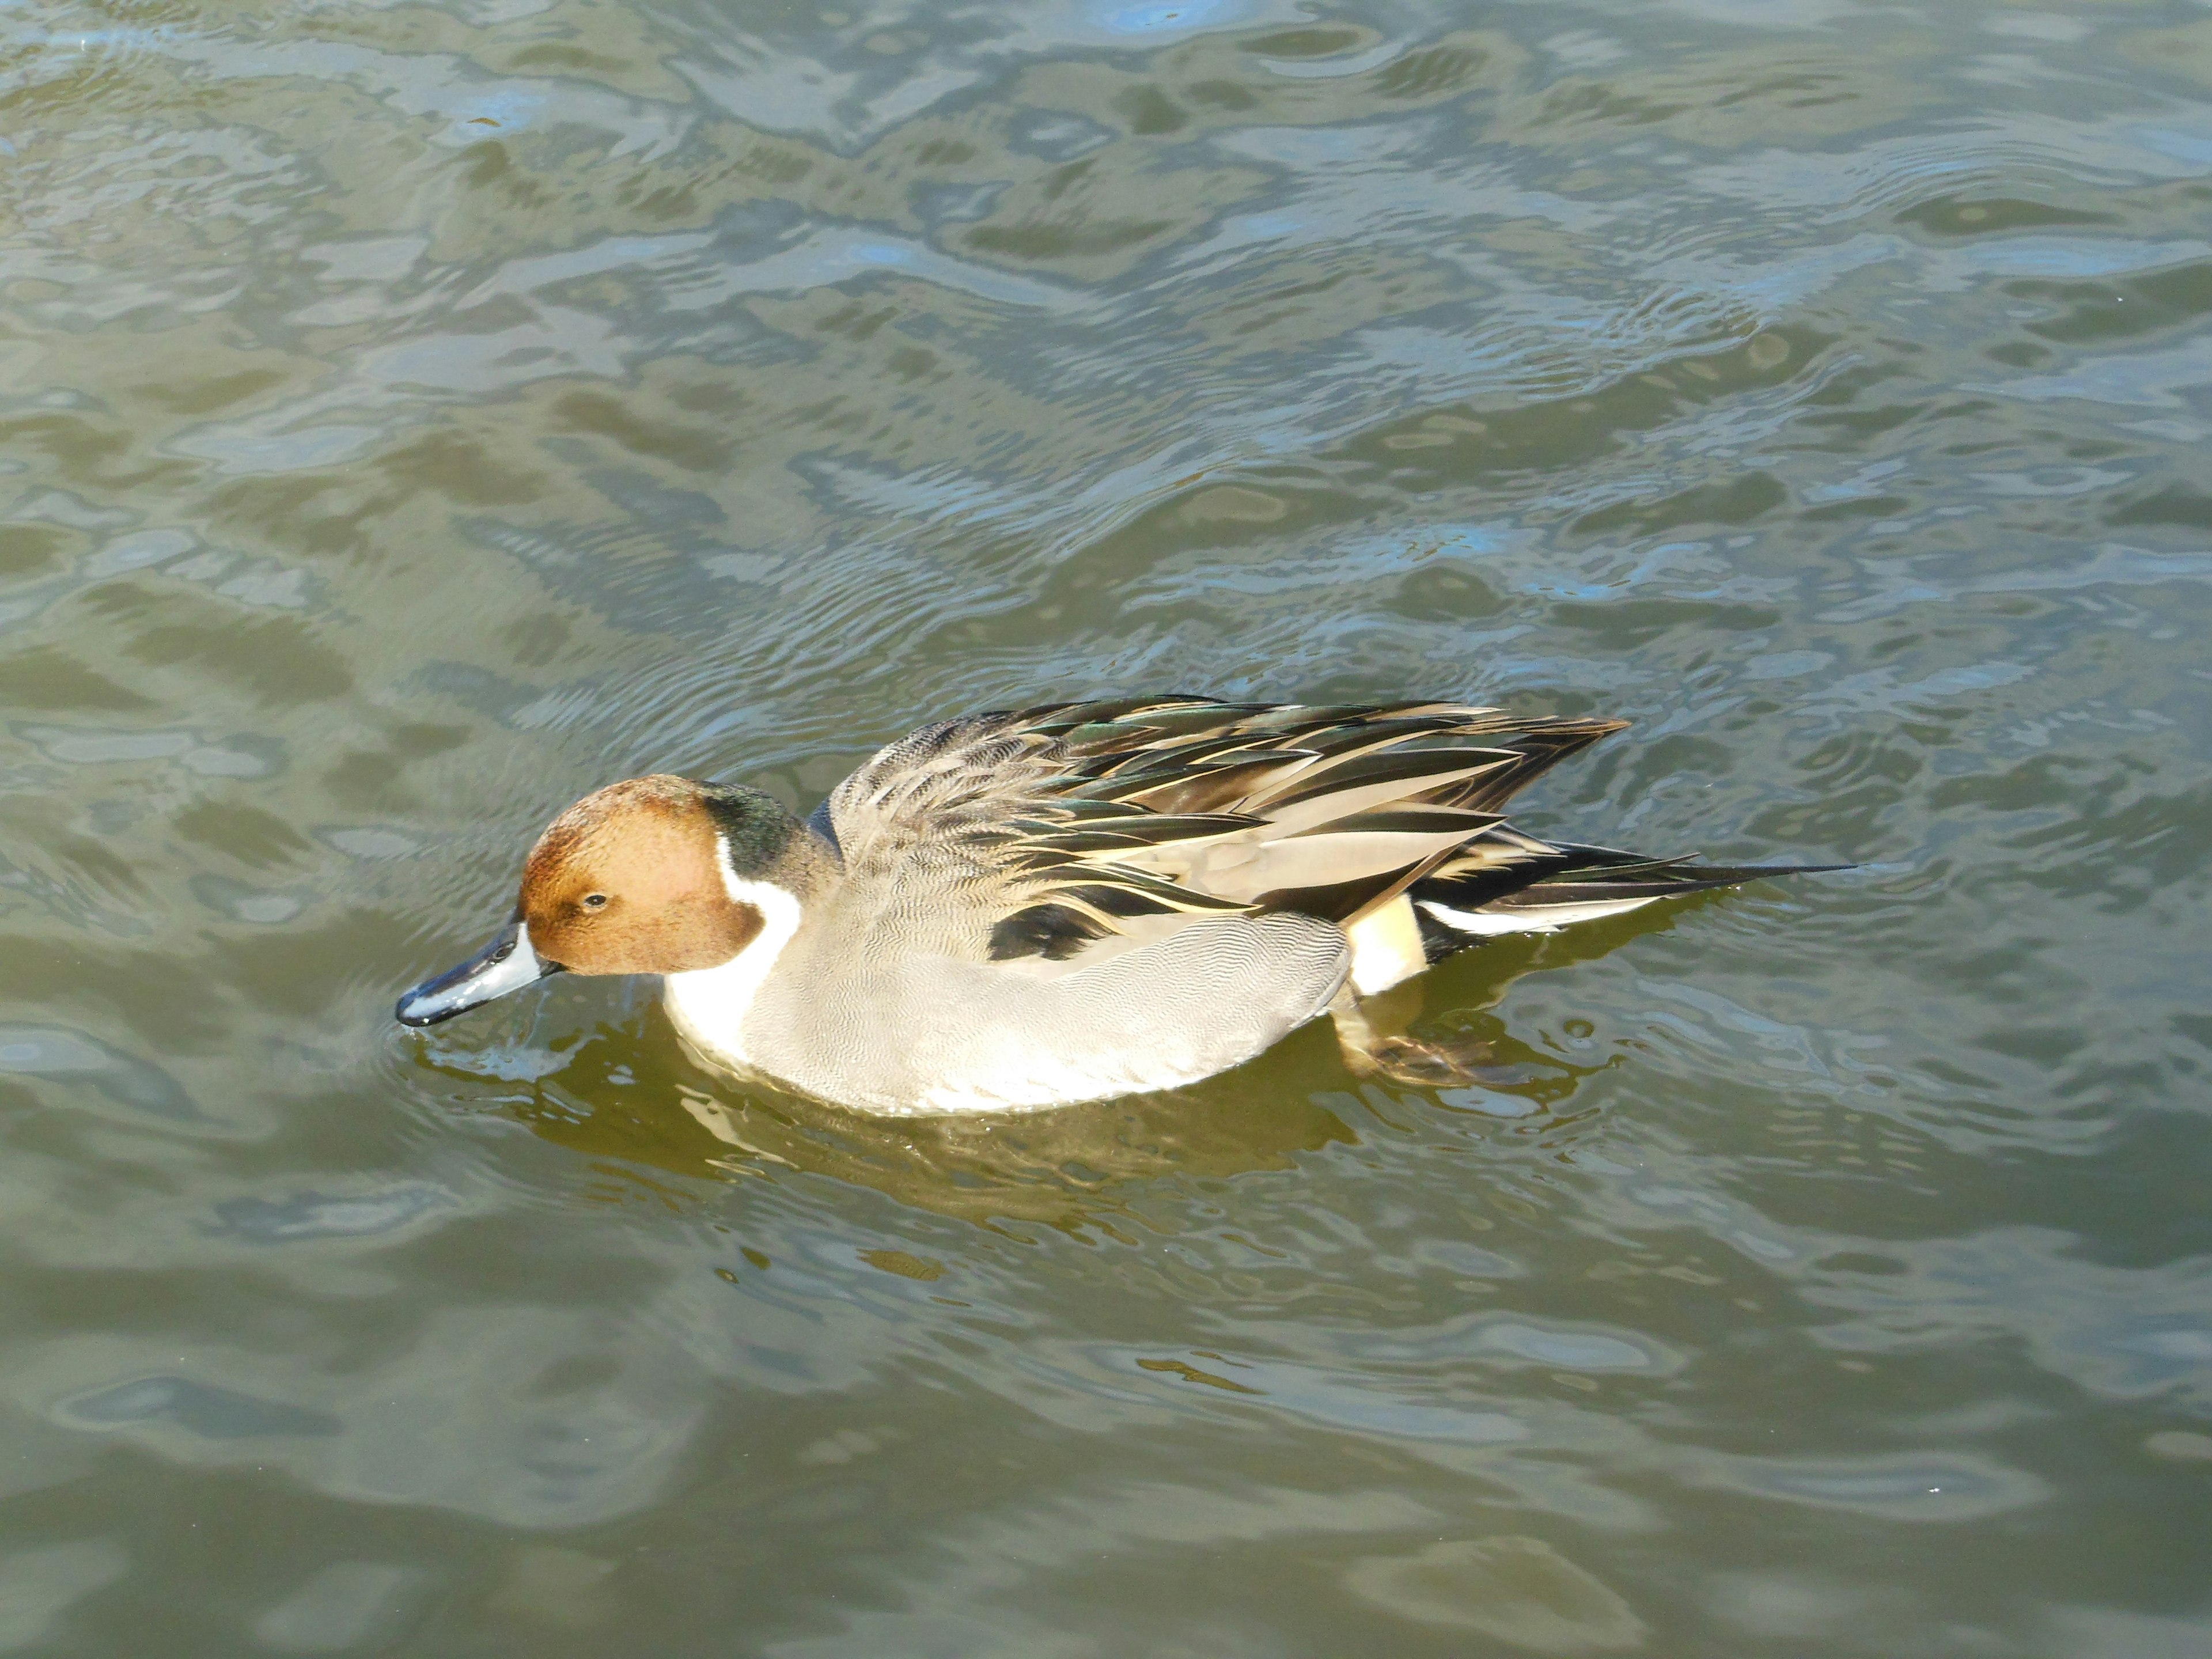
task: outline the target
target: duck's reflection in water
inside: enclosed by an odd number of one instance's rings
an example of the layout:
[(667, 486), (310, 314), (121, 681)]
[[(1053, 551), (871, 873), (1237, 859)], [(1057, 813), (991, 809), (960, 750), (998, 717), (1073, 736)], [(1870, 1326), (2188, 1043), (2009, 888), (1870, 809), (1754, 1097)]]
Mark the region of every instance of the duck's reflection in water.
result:
[(878, 1190), (904, 1204), (985, 1224), (1001, 1220), (1030, 1221), (1062, 1228), (1126, 1225), (1131, 1201), (1147, 1182), (1170, 1176), (1207, 1178), (1291, 1167), (1298, 1155), (1358, 1139), (1342, 1116), (1315, 1099), (1316, 1078), (1333, 1073), (1334, 1046), (1325, 1031), (1305, 1033), (1245, 1068), (1188, 1090), (1024, 1113), (887, 1119), (864, 1116), (702, 1066), (664, 1099), (665, 1109), (682, 1112), (714, 1139), (716, 1164), (760, 1174), (786, 1170), (829, 1176)]
[(696, 1180), (811, 1174), (871, 1188), (906, 1205), (982, 1224), (1007, 1221), (1127, 1230), (1146, 1184), (1167, 1177), (1206, 1180), (1291, 1167), (1300, 1156), (1359, 1141), (1365, 1100), (1395, 1119), (1425, 1109), (1555, 1124), (1589, 1066), (1513, 1036), (1492, 1010), (1522, 972), (1566, 967), (1667, 924), (1656, 917), (1639, 925), (1624, 921), (1540, 940), (1503, 941), (1430, 976), (1431, 1013), (1413, 1026), (1480, 1060), (1474, 1086), (1427, 1091), (1376, 1084), (1346, 1071), (1328, 1021), (1316, 1022), (1246, 1066), (1186, 1090), (1028, 1113), (905, 1118), (869, 1117), (702, 1065), (657, 1006), (623, 1027), (602, 1026), (572, 1049), (565, 1065), (515, 1110), (538, 1134), (592, 1158), (599, 1168), (642, 1165)]

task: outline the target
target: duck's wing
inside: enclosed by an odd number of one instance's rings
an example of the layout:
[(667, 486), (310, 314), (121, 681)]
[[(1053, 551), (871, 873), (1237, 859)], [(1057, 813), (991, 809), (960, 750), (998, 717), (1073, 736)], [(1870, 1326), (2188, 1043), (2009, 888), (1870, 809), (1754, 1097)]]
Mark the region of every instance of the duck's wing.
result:
[(996, 960), (1082, 961), (1168, 934), (1203, 915), (1292, 910), (1348, 926), (1449, 860), (1524, 861), (1540, 844), (1497, 830), (1504, 802), (1530, 779), (1622, 723), (1595, 719), (1529, 719), (1453, 702), (1329, 707), (1222, 702), (1191, 696), (1051, 705), (928, 726), (878, 753), (836, 788), (825, 805), (851, 883), (869, 884), (893, 908), (933, 908), (971, 920), (980, 953)]

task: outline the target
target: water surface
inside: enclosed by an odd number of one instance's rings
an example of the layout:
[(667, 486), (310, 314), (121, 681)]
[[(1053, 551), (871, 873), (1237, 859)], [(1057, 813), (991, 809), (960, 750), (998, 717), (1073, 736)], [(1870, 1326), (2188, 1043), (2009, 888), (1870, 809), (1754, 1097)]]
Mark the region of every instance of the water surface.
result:
[[(2202, 1656), (2212, 1652), (2212, 1010), (2207, 1010), (2212, 383), (2212, 18), (2196, 7), (1075, 0), (934, 5), (537, 0), (236, 6), (57, 1), (0, 13), (0, 1649), (95, 1655), (1247, 1656)], [(733, 1085), (690, 1064), (646, 987), (568, 979), (422, 1036), (388, 1024), (393, 994), (480, 942), (544, 820), (591, 787), (653, 769), (755, 781), (805, 808), (873, 746), (937, 715), (1060, 696), (1183, 688), (1254, 699), (1463, 696), (1637, 723), (1528, 798), (1532, 827), (1647, 848), (1860, 866), (1464, 957), (1432, 980), (1425, 1018), (1492, 1046), (1483, 1085), (1436, 1092), (1359, 1085), (1319, 1030), (1205, 1088), (1006, 1123), (874, 1125)]]

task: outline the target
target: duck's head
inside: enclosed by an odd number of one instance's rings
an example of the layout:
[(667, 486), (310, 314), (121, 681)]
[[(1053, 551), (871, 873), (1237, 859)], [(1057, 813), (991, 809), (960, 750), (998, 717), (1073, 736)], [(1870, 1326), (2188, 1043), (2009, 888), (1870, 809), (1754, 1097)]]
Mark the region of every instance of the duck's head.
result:
[(833, 854), (773, 798), (757, 790), (658, 775), (618, 782), (584, 798), (553, 820), (532, 848), (525, 866), (518, 903), (509, 921), (481, 952), (403, 995), (394, 1011), (401, 1024), (419, 1027), (438, 1023), (563, 969), (590, 975), (673, 974), (719, 966), (740, 955), (775, 918), (795, 917), (800, 898)]

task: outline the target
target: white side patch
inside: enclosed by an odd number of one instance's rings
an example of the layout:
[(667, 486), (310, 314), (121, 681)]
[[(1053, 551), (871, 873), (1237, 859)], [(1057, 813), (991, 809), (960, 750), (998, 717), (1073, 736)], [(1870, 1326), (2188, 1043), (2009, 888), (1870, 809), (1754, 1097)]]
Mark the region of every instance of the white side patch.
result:
[(740, 1032), (744, 1016), (782, 951), (798, 930), (803, 912), (798, 897), (776, 884), (739, 878), (731, 867), (726, 838), (717, 836), (718, 863), (729, 897), (758, 910), (764, 920), (762, 932), (734, 957), (719, 966), (665, 976), (664, 996), (673, 1018), (701, 1048), (747, 1065)]
[(1373, 995), (1425, 970), (1428, 965), (1411, 898), (1402, 895), (1356, 921), (1345, 930), (1352, 951), (1350, 981), (1358, 995)]
[(1420, 901), (1420, 907), (1442, 923), (1467, 934), (1486, 937), (1528, 933), (1552, 933), (1565, 926), (1627, 913), (1655, 901), (1656, 895), (1641, 897), (1568, 903), (1528, 908), (1496, 911), (1460, 909), (1430, 900)]

